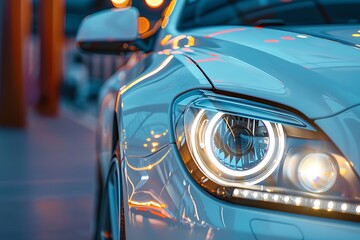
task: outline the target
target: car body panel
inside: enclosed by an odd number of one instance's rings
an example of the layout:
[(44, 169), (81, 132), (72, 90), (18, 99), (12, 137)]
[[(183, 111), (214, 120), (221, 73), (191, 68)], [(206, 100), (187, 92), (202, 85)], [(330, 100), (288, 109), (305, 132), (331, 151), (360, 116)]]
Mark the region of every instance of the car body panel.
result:
[[(360, 53), (358, 48), (350, 46), (349, 39), (340, 39), (327, 29), (323, 35), (315, 35), (315, 30), (293, 29), (285, 30), (236, 26), (200, 28), (192, 31), (179, 32), (176, 28), (184, 1), (172, 1), (176, 3), (167, 25), (159, 33), (154, 53), (143, 55), (132, 64), (127, 65), (114, 75), (103, 91), (103, 118), (101, 123), (106, 141), (105, 155), (102, 167), (104, 180), (109, 167), (106, 158), (112, 154), (112, 134), (117, 130), (122, 152), (122, 172), (127, 239), (155, 238), (160, 239), (227, 239), (231, 240), (246, 239), (358, 239), (360, 235), (360, 223), (356, 222), (308, 216), (307, 212), (291, 213), (263, 209), (234, 204), (215, 198), (203, 189), (192, 177), (186, 169), (177, 149), (173, 123), (174, 117), (172, 113), (174, 100), (179, 96), (192, 90), (211, 90), (255, 100), (292, 110), (313, 121), (328, 135), (346, 157), (353, 162), (356, 169), (360, 174), (359, 141), (360, 91)], [(170, 35), (168, 43), (162, 44), (162, 40)], [(114, 118), (119, 129), (113, 129)], [(339, 32), (346, 31), (340, 27), (335, 31)], [(346, 28), (347, 33), (355, 29)]]
[(123, 137), (119, 140), (123, 146), (123, 150), (126, 156), (131, 156), (140, 157), (150, 155), (162, 148), (169, 143), (174, 142), (172, 132), (172, 124), (170, 114), (173, 101), (181, 94), (194, 89), (212, 89), (210, 83), (192, 61), (183, 55), (167, 55), (155, 53), (140, 61), (138, 65), (146, 65), (146, 71), (142, 72), (137, 77), (131, 77), (124, 81), (124, 85), (120, 89), (120, 98), (117, 112), (121, 112), (121, 129), (118, 135)]
[(247, 239), (326, 239), (340, 239), (345, 237), (350, 240), (356, 240), (360, 235), (360, 223), (314, 217), (299, 214), (295, 214), (254, 208), (228, 203), (215, 198), (201, 188), (189, 175), (178, 154), (176, 145), (171, 144), (151, 156), (143, 158), (137, 158), (125, 157), (123, 164), (124, 172), (123, 180), (128, 198), (128, 203), (125, 209), (127, 224), (126, 232), (129, 239), (141, 239), (156, 235), (156, 239), (171, 239), (176, 240), (189, 239), (226, 239), (230, 240)]
[[(358, 78), (360, 71), (360, 49), (327, 39), (274, 29), (235, 26), (233, 27), (213, 27), (186, 32), (185, 35), (195, 37), (195, 45), (188, 54), (206, 74), (217, 90), (236, 93), (277, 103), (281, 103), (302, 113), (312, 119), (321, 118), (335, 114), (360, 103), (360, 82)], [(355, 26), (354, 30), (360, 28), (360, 26)]]
[[(126, 64), (122, 67), (104, 83), (99, 94), (99, 103), (98, 107), (99, 111), (98, 115), (97, 132), (96, 143), (98, 164), (100, 168), (102, 180), (103, 184), (106, 182), (107, 172), (108, 172), (114, 149), (113, 136), (114, 136), (116, 116), (115, 111), (117, 98), (119, 90), (126, 80), (131, 77), (130, 74), (140, 74), (144, 68), (139, 65), (135, 67), (140, 60), (145, 57), (144, 54), (138, 53), (133, 53), (127, 60)], [(131, 72), (128, 70), (134, 68)]]
[[(118, 126), (124, 126), (119, 131), (120, 141), (124, 146), (124, 151), (126, 155), (140, 157), (150, 155), (172, 142), (171, 133), (172, 128), (168, 113), (173, 101), (181, 91), (185, 92), (195, 88), (208, 89), (212, 88), (209, 82), (192, 61), (183, 55), (179, 55), (175, 57), (162, 54), (151, 54), (144, 57), (134, 56), (135, 60), (130, 62), (124, 66), (106, 82), (100, 94), (98, 139), (98, 158), (100, 162), (103, 181), (105, 183), (111, 157), (113, 153), (113, 142), (114, 120), (118, 121)], [(149, 128), (146, 130), (135, 127), (139, 124), (146, 124)], [(132, 92), (140, 92), (144, 99), (143, 101), (139, 101), (139, 97)], [(167, 90), (168, 87), (172, 88), (178, 88), (180, 92)], [(164, 85), (159, 88), (158, 82)], [(173, 74), (172, 78), (168, 78), (169, 74)], [(131, 88), (131, 94), (126, 92)], [(118, 100), (122, 103), (116, 104)]]
[(281, 28), (293, 32), (307, 34), (318, 37), (331, 40), (336, 41), (356, 47), (360, 47), (360, 37), (358, 36), (359, 30), (359, 25), (352, 25), (330, 26), (325, 25), (311, 26), (305, 26), (289, 27)]

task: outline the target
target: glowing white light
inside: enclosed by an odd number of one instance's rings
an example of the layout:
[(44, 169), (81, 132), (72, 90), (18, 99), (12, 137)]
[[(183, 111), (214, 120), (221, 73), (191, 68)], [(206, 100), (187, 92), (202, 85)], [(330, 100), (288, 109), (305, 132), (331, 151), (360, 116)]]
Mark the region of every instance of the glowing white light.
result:
[(243, 196), (247, 197), (249, 193), (249, 191), (248, 190), (244, 190), (243, 192)]
[(233, 192), (233, 195), (238, 196), (240, 193), (241, 192), (237, 189), (236, 188)]
[(356, 212), (358, 214), (360, 214), (360, 204), (358, 207), (357, 205)]
[(277, 201), (279, 198), (279, 196), (278, 195), (274, 195), (273, 199), (275, 200), (273, 201)]
[(328, 209), (331, 210), (334, 208), (334, 202), (330, 201), (327, 205)]
[(298, 178), (301, 184), (305, 189), (314, 193), (320, 193), (325, 192), (331, 188), (334, 184), (336, 180), (337, 176), (337, 169), (331, 157), (325, 154), (321, 153), (310, 153), (303, 158), (299, 165), (298, 170)]
[(348, 207), (349, 206), (345, 203), (344, 202), (341, 206), (341, 210), (344, 211), (346, 211)]
[[(235, 197), (254, 200), (263, 201), (267, 201), (269, 200), (275, 202), (280, 202), (295, 206), (298, 206), (310, 207), (316, 210), (323, 210), (339, 212), (343, 212), (355, 214), (360, 215), (360, 205), (356, 205), (348, 203), (332, 201), (328, 201), (324, 202), (322, 200), (318, 199), (299, 197), (287, 195), (280, 194), (266, 193), (261, 192), (263, 191), (238, 190), (239, 192), (236, 197), (236, 188), (233, 195)], [(309, 202), (311, 205), (309, 206)]]
[(309, 38), (305, 35), (297, 35), (298, 38), (304, 38), (302, 39)]
[[(281, 125), (277, 125), (278, 135), (278, 141), (276, 139), (274, 129), (269, 121), (263, 121), (269, 135), (269, 144), (266, 155), (262, 161), (258, 165), (251, 169), (242, 171), (238, 171), (230, 169), (223, 165), (217, 158), (214, 154), (212, 146), (213, 132), (222, 117), (224, 113), (219, 112), (211, 119), (206, 129), (204, 138), (205, 142), (204, 143), (208, 158), (215, 167), (222, 172), (234, 177), (240, 178), (243, 177), (253, 175), (265, 169), (273, 159), (274, 164), (269, 170), (259, 178), (255, 179), (250, 182), (244, 182), (247, 184), (252, 185), (262, 181), (270, 175), (276, 168), (280, 162), (279, 160), (274, 160), (274, 154), (277, 141), (279, 145), (276, 152), (280, 154), (279, 158), (280, 160), (284, 150), (284, 133)], [(217, 182), (221, 182), (227, 185), (232, 185), (227, 182), (220, 179), (213, 174), (208, 170), (206, 165), (202, 161), (198, 161), (201, 169)], [(192, 132), (193, 137), (192, 142), (194, 140), (197, 126), (200, 119), (199, 115), (203, 115), (203, 110), (199, 112), (199, 113), (194, 122)], [(192, 149), (196, 151), (196, 147)], [(195, 145), (193, 142), (193, 148)]]
[(268, 199), (268, 194), (266, 193), (263, 195), (263, 199), (266, 200)]
[(317, 209), (320, 207), (321, 203), (321, 201), (317, 199), (317, 200), (314, 201), (313, 206), (316, 210)]

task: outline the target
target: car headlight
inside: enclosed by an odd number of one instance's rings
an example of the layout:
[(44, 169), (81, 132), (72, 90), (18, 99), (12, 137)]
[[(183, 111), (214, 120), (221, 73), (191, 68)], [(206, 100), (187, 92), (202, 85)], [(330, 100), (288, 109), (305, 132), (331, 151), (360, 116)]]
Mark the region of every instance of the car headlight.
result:
[(359, 177), (352, 167), (352, 163), (343, 156), (325, 134), (302, 118), (288, 111), (262, 104), (236, 98), (217, 95), (206, 91), (189, 93), (179, 98), (175, 103), (174, 116), (177, 144), (181, 156), (188, 170), (194, 179), (209, 192), (217, 197), (244, 204), (253, 206), (309, 213), (323, 212), (334, 213), (338, 215), (358, 218), (360, 214), (360, 184)]

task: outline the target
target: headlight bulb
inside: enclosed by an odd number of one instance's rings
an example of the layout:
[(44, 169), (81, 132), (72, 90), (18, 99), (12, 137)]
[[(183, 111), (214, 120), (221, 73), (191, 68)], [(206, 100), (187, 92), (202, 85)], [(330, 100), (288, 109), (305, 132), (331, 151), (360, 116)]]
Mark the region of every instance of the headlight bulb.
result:
[(310, 153), (303, 158), (300, 163), (298, 167), (298, 178), (302, 187), (311, 192), (316, 193), (322, 193), (328, 191), (334, 184), (336, 180), (337, 176), (337, 168), (333, 159), (329, 155), (321, 153)]

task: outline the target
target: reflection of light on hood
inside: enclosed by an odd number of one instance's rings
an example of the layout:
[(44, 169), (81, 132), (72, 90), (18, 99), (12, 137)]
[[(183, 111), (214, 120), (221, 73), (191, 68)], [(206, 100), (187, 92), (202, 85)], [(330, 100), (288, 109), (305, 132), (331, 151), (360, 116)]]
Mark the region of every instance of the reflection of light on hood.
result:
[(165, 61), (163, 61), (159, 67), (145, 75), (135, 80), (128, 85), (124, 85), (120, 90), (120, 95), (124, 94), (127, 91), (134, 86), (152, 76), (156, 74), (166, 67), (170, 62), (173, 58), (173, 56), (170, 56), (166, 58)]
[(267, 39), (269, 40), (264, 40), (264, 42), (269, 43), (277, 43), (280, 41), (276, 39)]
[(126, 162), (127, 166), (131, 168), (132, 170), (139, 171), (143, 171), (150, 170), (159, 164), (166, 158), (169, 153), (170, 153), (171, 149), (169, 149), (157, 162), (150, 164), (146, 166), (140, 167), (135, 167), (131, 165), (130, 164), (127, 160)]
[(167, 45), (167, 42), (171, 39), (172, 35), (169, 34), (167, 35), (162, 39), (160, 43), (161, 43), (161, 44), (163, 47), (166, 43)]
[(214, 61), (225, 62), (224, 60), (220, 59), (220, 56), (216, 54), (208, 54), (213, 57), (207, 58), (197, 59), (194, 61), (198, 63), (207, 62), (212, 62)]
[(238, 31), (242, 31), (246, 29), (244, 28), (235, 28), (233, 29), (229, 29), (216, 32), (209, 34), (204, 37), (209, 38), (210, 38), (215, 36), (224, 34)]
[(179, 47), (179, 41), (187, 37), (185, 36), (187, 35), (180, 35), (174, 38), (170, 41), (168, 42), (172, 43), (172, 48), (174, 49), (178, 49)]
[(290, 40), (288, 41), (295, 40), (295, 38), (290, 36), (282, 36), (281, 39), (286, 40)]
[(302, 38), (305, 39), (309, 37), (305, 35), (300, 35), (302, 34), (296, 36), (299, 38)]
[(188, 39), (188, 44), (185, 45), (185, 47), (191, 47), (195, 45), (195, 38), (191, 36), (187, 36), (186, 38)]

